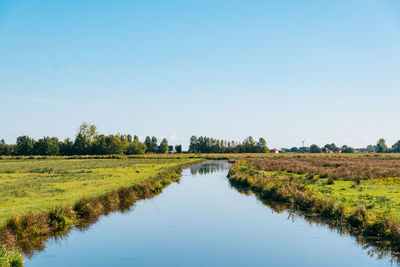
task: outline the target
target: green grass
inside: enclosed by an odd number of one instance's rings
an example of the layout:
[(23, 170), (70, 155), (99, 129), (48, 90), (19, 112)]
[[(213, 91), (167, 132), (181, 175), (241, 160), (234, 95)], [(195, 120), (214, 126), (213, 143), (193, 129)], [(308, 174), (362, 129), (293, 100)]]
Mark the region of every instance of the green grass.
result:
[(307, 183), (307, 187), (318, 194), (331, 197), (340, 201), (347, 206), (351, 208), (355, 208), (361, 205), (365, 206), (366, 209), (373, 214), (378, 215), (388, 215), (400, 222), (400, 178), (383, 178), (371, 180), (361, 180), (359, 185), (351, 181), (341, 180), (335, 180), (333, 184), (329, 185), (327, 183), (327, 178)]
[[(284, 171), (265, 171), (265, 173), (279, 179), (284, 180), (289, 176), (299, 180), (311, 191), (320, 196), (338, 201), (342, 203), (351, 210), (354, 210), (361, 205), (365, 207), (370, 213), (378, 216), (383, 215), (388, 216), (400, 222), (400, 178), (382, 178), (370, 180), (361, 180), (358, 185), (356, 182), (347, 180), (333, 180), (333, 185), (328, 182), (329, 178), (320, 178), (316, 174), (313, 179), (308, 179), (308, 174), (302, 174), (288, 173)], [(252, 170), (256, 173), (263, 171), (257, 170)]]
[(57, 206), (68, 206), (83, 198), (98, 196), (118, 188), (133, 185), (156, 175), (177, 165), (198, 161), (199, 159), (181, 158), (142, 159), (130, 158), (123, 159), (66, 159), (0, 160), (0, 225), (4, 224), (6, 220), (13, 216), (23, 215), (29, 211), (38, 212), (46, 211)]

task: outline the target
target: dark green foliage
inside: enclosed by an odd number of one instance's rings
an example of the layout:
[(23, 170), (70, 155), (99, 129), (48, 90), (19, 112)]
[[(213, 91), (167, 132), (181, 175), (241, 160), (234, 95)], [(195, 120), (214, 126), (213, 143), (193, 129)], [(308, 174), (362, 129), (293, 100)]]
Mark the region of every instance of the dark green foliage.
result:
[(58, 138), (54, 137), (50, 138), (51, 137), (44, 137), (35, 142), (34, 147), (34, 154), (37, 155), (47, 155), (45, 156), (53, 155), (57, 155), (59, 152), (59, 142)]
[(269, 151), (266, 145), (266, 142), (264, 138), (260, 138), (258, 142), (254, 141), (253, 137), (249, 136), (241, 143), (233, 141), (226, 141), (202, 136), (198, 138), (196, 136), (192, 136), (190, 140), (189, 151), (191, 153), (268, 153)]
[(355, 149), (346, 145), (345, 145), (341, 147), (341, 152), (344, 153), (355, 153)]
[(378, 140), (376, 147), (376, 152), (379, 153), (383, 153), (387, 152), (387, 148), (388, 150), (385, 139), (382, 138)]
[(159, 148), (159, 153), (163, 154), (168, 152), (168, 142), (166, 138), (164, 138), (161, 142)]
[(157, 138), (153, 136), (151, 139), (150, 136), (147, 136), (145, 140), (146, 150), (146, 152), (157, 153), (158, 151), (158, 149)]
[[(48, 156), (61, 155), (65, 156), (78, 155), (107, 155), (116, 154), (120, 155), (127, 154), (131, 155), (136, 154), (144, 154), (147, 149), (145, 144), (139, 141), (138, 137), (135, 135), (132, 139), (132, 135), (110, 135), (106, 136), (102, 134), (97, 134), (96, 126), (83, 123), (80, 127), (74, 142), (67, 138), (64, 142), (60, 142), (57, 137), (43, 137), (37, 141), (27, 136), (21, 136), (17, 138), (17, 145), (7, 145), (4, 140), (0, 140), (0, 156), (10, 156), (14, 155), (21, 156), (29, 156), (33, 155)], [(150, 152), (158, 153), (157, 139), (148, 137), (146, 140), (146, 145), (149, 141)]]
[(31, 155), (35, 152), (34, 151), (35, 140), (27, 136), (21, 136), (17, 138), (17, 142), (16, 144), (15, 151), (17, 155)]
[(142, 143), (135, 139), (134, 141), (129, 144), (126, 153), (128, 155), (138, 155), (145, 154), (146, 150), (146, 145), (143, 143)]
[(176, 145), (175, 148), (176, 153), (182, 153), (182, 145)]
[(396, 153), (400, 153), (400, 140), (398, 141), (392, 146), (391, 151), (391, 152)]
[(320, 147), (314, 144), (310, 146), (310, 153), (322, 153), (322, 151)]

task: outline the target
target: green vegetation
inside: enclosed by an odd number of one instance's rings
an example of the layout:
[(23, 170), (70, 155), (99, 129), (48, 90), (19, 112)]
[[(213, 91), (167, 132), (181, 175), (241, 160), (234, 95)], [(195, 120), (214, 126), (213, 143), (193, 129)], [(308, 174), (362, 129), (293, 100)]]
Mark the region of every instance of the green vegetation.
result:
[(264, 138), (259, 138), (259, 142), (255, 142), (252, 136), (247, 137), (242, 143), (234, 141), (228, 141), (211, 138), (202, 136), (198, 138), (195, 136), (190, 137), (189, 153), (268, 153), (269, 151), (266, 145), (266, 142)]
[(133, 137), (129, 134), (122, 135), (120, 134), (106, 136), (97, 132), (96, 126), (83, 123), (80, 127), (74, 141), (67, 138), (62, 142), (56, 137), (44, 137), (38, 140), (33, 139), (28, 136), (19, 136), (15, 145), (7, 145), (4, 140), (0, 140), (0, 155), (7, 156), (19, 156), (40, 155), (44, 156), (61, 155), (109, 155), (113, 154), (122, 155), (141, 155), (147, 153), (168, 153), (168, 141), (164, 138), (159, 146), (155, 137), (146, 137), (145, 143), (140, 142), (138, 136)]
[(0, 224), (4, 224), (6, 220), (13, 216), (24, 214), (28, 211), (45, 211), (55, 206), (71, 205), (80, 199), (86, 197), (97, 196), (118, 188), (131, 185), (143, 181), (164, 171), (171, 167), (196, 161), (196, 159), (185, 158), (179, 159), (63, 159), (55, 160), (51, 159), (37, 160), (0, 160), (0, 197), (2, 200), (0, 204)]
[(19, 250), (13, 249), (8, 249), (4, 247), (0, 247), (0, 267), (22, 267), (23, 265), (23, 258), (18, 251)]
[(273, 201), (284, 203), (292, 208), (305, 212), (313, 217), (323, 219), (331, 225), (339, 228), (343, 232), (349, 232), (368, 240), (381, 241), (380, 245), (388, 247), (398, 253), (400, 249), (400, 162), (399, 158), (370, 158), (365, 156), (361, 157), (326, 157), (320, 155), (315, 157), (307, 156), (302, 157), (250, 158), (236, 161), (230, 172), (230, 180), (233, 185), (249, 189), (257, 194), (259, 198), (265, 201)]
[(34, 251), (44, 249), (46, 240), (52, 236), (58, 237), (66, 234), (71, 227), (75, 225), (80, 228), (85, 228), (97, 221), (100, 216), (111, 212), (128, 210), (137, 200), (151, 197), (161, 192), (164, 187), (179, 179), (182, 168), (204, 160), (197, 158), (166, 158), (135, 159), (131, 158), (109, 159), (97, 159), (93, 158), (75, 159), (55, 158), (51, 159), (1, 160), (0, 165), (1, 190), (0, 195), (5, 201), (0, 205), (2, 227), (0, 231), (0, 242), (6, 249), (2, 253), (4, 266), (8, 266), (7, 259), (14, 260), (15, 248), (23, 251), (25, 255), (30, 256)]

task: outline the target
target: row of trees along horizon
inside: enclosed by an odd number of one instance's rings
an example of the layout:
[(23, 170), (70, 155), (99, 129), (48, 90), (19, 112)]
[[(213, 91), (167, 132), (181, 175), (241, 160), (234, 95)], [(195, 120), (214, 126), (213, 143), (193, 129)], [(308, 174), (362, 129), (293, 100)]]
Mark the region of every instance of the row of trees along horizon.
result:
[(341, 147), (336, 146), (334, 143), (330, 144), (327, 144), (322, 148), (315, 144), (313, 144), (309, 147), (301, 147), (283, 148), (279, 151), (282, 153), (357, 153), (400, 153), (400, 140), (398, 141), (389, 148), (386, 144), (386, 140), (382, 138), (378, 140), (377, 145), (369, 145), (365, 148), (358, 148), (356, 149), (352, 147), (345, 145)]
[[(84, 123), (80, 127), (74, 141), (68, 138), (61, 142), (57, 137), (44, 137), (36, 141), (28, 136), (18, 136), (16, 144), (6, 144), (4, 140), (0, 140), (0, 155), (5, 156), (56, 155), (100, 155), (121, 154), (130, 155), (150, 153), (167, 153), (172, 150), (168, 143), (167, 139), (163, 138), (159, 145), (156, 137), (147, 136), (142, 143), (137, 136), (116, 134), (117, 135), (108, 135), (98, 134), (96, 126)], [(256, 141), (250, 136), (246, 138), (243, 142), (221, 140), (202, 136), (198, 138), (195, 136), (190, 137), (190, 144), (187, 152), (192, 153), (268, 153), (269, 151), (264, 138), (260, 138)], [(364, 153), (400, 153), (400, 139), (390, 148), (386, 145), (386, 141), (383, 138), (378, 141), (376, 145), (370, 145), (365, 148), (361, 148), (355, 149), (345, 145), (341, 147), (336, 146), (334, 143), (326, 145), (322, 148), (314, 144), (309, 147), (302, 147), (282, 148), (280, 153), (353, 153), (357, 152)], [(182, 145), (175, 145), (175, 152), (182, 153)]]
[[(4, 139), (0, 140), (0, 155), (5, 156), (23, 156), (40, 155), (44, 156), (59, 155), (63, 155), (67, 156), (74, 155), (102, 155), (121, 154), (130, 155), (150, 153), (158, 153), (162, 154), (167, 153), (172, 150), (168, 143), (167, 139), (163, 138), (159, 145), (156, 137), (147, 136), (142, 143), (137, 136), (116, 134), (117, 135), (107, 135), (99, 134), (95, 125), (83, 123), (80, 127), (74, 141), (68, 138), (61, 142), (57, 137), (46, 137), (36, 140), (25, 135), (17, 137), (16, 144), (6, 144)], [(205, 137), (198, 137), (192, 136), (188, 153), (265, 153), (269, 152), (264, 139), (260, 138), (258, 142), (255, 142), (252, 137), (245, 138), (244, 142), (226, 141)], [(182, 145), (175, 145), (175, 152), (182, 153)]]

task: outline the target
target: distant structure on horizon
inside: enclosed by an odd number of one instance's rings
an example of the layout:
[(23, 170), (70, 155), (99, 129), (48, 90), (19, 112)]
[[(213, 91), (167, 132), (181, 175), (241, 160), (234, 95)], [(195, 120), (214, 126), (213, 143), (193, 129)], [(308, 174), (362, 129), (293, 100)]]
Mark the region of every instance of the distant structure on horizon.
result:
[(270, 149), (270, 153), (278, 154), (280, 151), (279, 149), (275, 148), (274, 149)]

